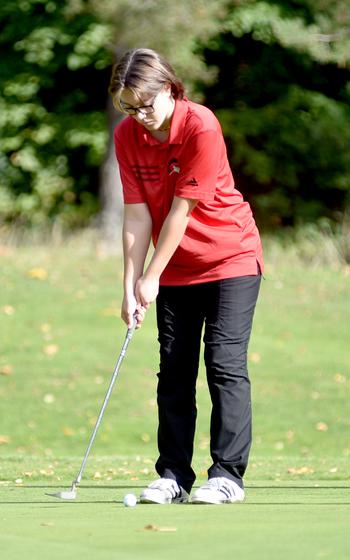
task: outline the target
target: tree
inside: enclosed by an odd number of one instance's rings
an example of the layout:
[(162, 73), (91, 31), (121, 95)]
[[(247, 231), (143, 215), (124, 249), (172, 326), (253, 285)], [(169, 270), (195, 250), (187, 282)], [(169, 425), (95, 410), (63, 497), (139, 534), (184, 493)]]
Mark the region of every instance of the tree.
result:
[(314, 221), (323, 215), (333, 219), (349, 205), (350, 147), (350, 86), (349, 64), (350, 60), (350, 15), (346, 2), (299, 0), (291, 1), (278, 0), (270, 2), (247, 1), (238, 6), (232, 3), (230, 13), (221, 32), (203, 48), (207, 63), (219, 68), (218, 81), (206, 90), (207, 102), (216, 108), (228, 141), (231, 162), (240, 186), (255, 208), (259, 222), (262, 226), (291, 225), (299, 222)]
[(2, 169), (1, 182), (0, 213), (3, 220), (14, 220), (20, 223), (42, 224), (59, 216), (61, 221), (70, 225), (84, 223), (88, 217), (96, 211), (97, 172), (105, 151), (107, 136), (105, 118), (103, 110), (110, 66), (112, 58), (105, 46), (110, 36), (110, 28), (97, 20), (87, 9), (86, 3), (70, 1), (24, 0), (20, 3), (9, 0), (3, 0), (0, 6), (0, 19), (2, 27), (0, 42), (3, 55), (0, 70), (1, 95), (0, 100), (1, 163)]
[(212, 2), (201, 0), (144, 0), (3, 0), (0, 5), (1, 36), (0, 89), (0, 220), (35, 225), (56, 221), (68, 227), (85, 225), (98, 215), (106, 236), (114, 245), (119, 229), (122, 203), (111, 133), (120, 115), (112, 108), (107, 93), (112, 63), (127, 49), (140, 46), (155, 48), (167, 57), (184, 80), (190, 96), (197, 101), (205, 100), (217, 113), (226, 135), (230, 160), (239, 186), (256, 210), (260, 225), (291, 224), (324, 216), (333, 217), (349, 204), (350, 147), (349, 106), (350, 15), (346, 0), (216, 0)]
[[(155, 49), (169, 59), (179, 75), (183, 78), (188, 92), (196, 99), (201, 100), (201, 93), (195, 86), (198, 81), (204, 84), (210, 83), (215, 79), (216, 71), (206, 66), (202, 55), (196, 48), (199, 41), (206, 42), (213, 33), (220, 29), (220, 19), (225, 15), (224, 0), (218, 0), (209, 3), (202, 0), (150, 0), (142, 2), (126, 0), (116, 2), (112, 0), (92, 0), (91, 5), (96, 16), (105, 23), (109, 22), (113, 31), (112, 49), (114, 60), (118, 59), (124, 51), (131, 48), (142, 47)], [(121, 186), (116, 184), (116, 165), (113, 142), (113, 130), (120, 116), (115, 112), (109, 100), (107, 112), (109, 125), (109, 140), (105, 159), (101, 169), (100, 191), (101, 195), (101, 220), (105, 239), (110, 247), (114, 247), (118, 231), (117, 225), (121, 217)]]
[[(107, 91), (112, 62), (127, 48), (142, 46), (157, 48), (170, 57), (191, 88), (196, 79), (209, 80), (214, 73), (204, 65), (202, 56), (194, 52), (197, 37), (205, 40), (215, 27), (214, 13), (224, 2), (218, 1), (209, 6), (202, 0), (172, 2), (155, 0), (141, 3), (130, 0), (23, 0), (19, 3), (13, 0), (3, 0), (0, 9), (2, 62), (0, 66), (1, 95), (0, 100), (0, 143), (2, 172), (0, 202), (0, 216), (5, 220), (28, 224), (40, 224), (59, 219), (60, 223), (70, 226), (86, 224), (98, 211), (97, 192), (99, 187), (102, 204), (102, 222), (107, 236), (114, 240), (120, 218), (121, 198), (115, 159), (111, 138), (118, 115), (107, 101)], [(107, 125), (106, 105), (109, 117)]]

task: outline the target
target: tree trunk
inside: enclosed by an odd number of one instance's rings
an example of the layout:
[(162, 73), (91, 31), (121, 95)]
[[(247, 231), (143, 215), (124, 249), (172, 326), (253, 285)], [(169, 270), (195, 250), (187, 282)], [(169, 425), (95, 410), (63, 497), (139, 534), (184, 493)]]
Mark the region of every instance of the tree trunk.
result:
[(122, 188), (117, 161), (115, 155), (113, 136), (114, 129), (116, 125), (123, 117), (116, 112), (110, 98), (108, 98), (107, 109), (107, 117), (108, 121), (109, 137), (106, 155), (105, 159), (100, 168), (99, 181), (100, 213), (99, 218), (99, 222), (102, 238), (100, 249), (104, 254), (117, 254), (121, 252), (121, 233), (123, 210), (123, 205)]

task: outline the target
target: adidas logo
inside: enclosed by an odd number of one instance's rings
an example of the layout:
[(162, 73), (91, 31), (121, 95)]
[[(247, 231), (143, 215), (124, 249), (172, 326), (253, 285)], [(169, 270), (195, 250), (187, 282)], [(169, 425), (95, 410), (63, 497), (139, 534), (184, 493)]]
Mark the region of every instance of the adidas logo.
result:
[(185, 183), (187, 184), (185, 185), (198, 186), (198, 183), (196, 179), (194, 178), (193, 178)]

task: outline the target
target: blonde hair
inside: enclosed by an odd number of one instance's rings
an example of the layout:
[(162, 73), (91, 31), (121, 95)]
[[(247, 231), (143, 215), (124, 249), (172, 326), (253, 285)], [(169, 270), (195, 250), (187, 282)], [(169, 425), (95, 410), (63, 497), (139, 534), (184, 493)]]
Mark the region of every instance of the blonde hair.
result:
[(176, 75), (170, 64), (160, 55), (156, 52), (150, 49), (138, 48), (126, 52), (113, 68), (109, 88), (109, 92), (116, 108), (121, 109), (120, 104), (120, 97), (124, 89), (128, 89), (142, 102), (142, 97), (151, 97), (157, 95), (166, 84), (170, 85), (173, 99), (182, 99), (184, 94), (184, 87), (181, 81)]

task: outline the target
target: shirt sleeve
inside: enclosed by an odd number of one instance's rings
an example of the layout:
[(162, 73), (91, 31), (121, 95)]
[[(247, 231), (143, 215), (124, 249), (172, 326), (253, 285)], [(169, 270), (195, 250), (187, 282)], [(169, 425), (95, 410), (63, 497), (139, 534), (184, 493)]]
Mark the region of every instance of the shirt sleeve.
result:
[(116, 127), (114, 134), (115, 150), (116, 156), (119, 166), (119, 170), (123, 191), (124, 204), (133, 204), (146, 202), (145, 196), (142, 187), (137, 178), (129, 158), (128, 159), (127, 146), (130, 150), (130, 145), (127, 132), (125, 126), (119, 126)]
[(192, 135), (186, 142), (186, 146), (184, 152), (185, 158), (180, 162), (180, 172), (176, 184), (175, 191), (175, 195), (179, 197), (195, 199), (205, 201), (209, 201), (214, 199), (218, 177), (220, 153), (223, 148), (223, 139), (220, 130), (207, 130)]

